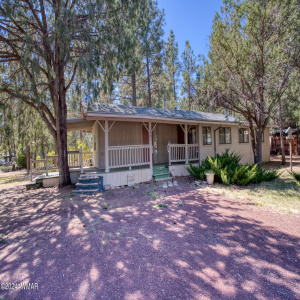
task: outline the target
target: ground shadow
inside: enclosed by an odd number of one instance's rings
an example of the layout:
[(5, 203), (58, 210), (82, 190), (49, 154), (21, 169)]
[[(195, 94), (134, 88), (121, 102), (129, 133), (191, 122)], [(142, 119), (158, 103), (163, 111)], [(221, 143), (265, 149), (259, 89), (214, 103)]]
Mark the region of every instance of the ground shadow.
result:
[[(24, 187), (19, 187), (19, 194), (7, 189), (0, 196), (0, 231), (4, 240), (0, 247), (0, 282), (15, 282), (38, 283), (38, 290), (0, 290), (0, 296), (17, 299), (31, 299), (35, 298), (52, 299), (229, 299), (296, 299), (300, 297), (300, 238), (295, 233), (295, 226), (299, 226), (291, 216), (280, 216), (245, 205), (241, 200), (227, 199), (221, 196), (207, 193), (188, 185), (187, 181), (181, 180), (178, 187), (164, 189), (156, 184), (142, 184), (135, 187), (108, 191), (98, 195), (86, 197), (78, 196), (72, 197), (71, 190), (44, 189), (25, 192)], [(169, 206), (160, 208), (155, 205), (161, 202)], [(102, 208), (105, 203), (110, 207), (107, 211)]]

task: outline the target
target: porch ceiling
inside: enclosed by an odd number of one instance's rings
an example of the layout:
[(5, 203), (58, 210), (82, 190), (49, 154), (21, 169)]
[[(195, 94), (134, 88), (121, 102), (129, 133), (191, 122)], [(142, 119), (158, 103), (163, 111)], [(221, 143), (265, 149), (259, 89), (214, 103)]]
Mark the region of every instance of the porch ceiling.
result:
[(88, 132), (92, 132), (92, 128), (95, 122), (94, 120), (87, 120), (84, 118), (75, 118), (73, 119), (68, 119), (67, 122), (67, 130), (68, 132), (73, 131), (78, 131), (80, 130)]

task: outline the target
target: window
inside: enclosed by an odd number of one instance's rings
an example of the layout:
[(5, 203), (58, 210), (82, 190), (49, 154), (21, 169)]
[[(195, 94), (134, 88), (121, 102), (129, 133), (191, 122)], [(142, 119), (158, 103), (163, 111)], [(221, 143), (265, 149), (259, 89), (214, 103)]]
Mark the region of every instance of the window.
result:
[(240, 128), (239, 131), (239, 143), (248, 143), (249, 141), (249, 129), (245, 128)]
[(211, 127), (204, 127), (202, 128), (203, 134), (203, 145), (211, 145), (212, 143)]
[(231, 144), (231, 128), (223, 128), (223, 127), (219, 129), (219, 143), (222, 144)]
[(192, 129), (191, 127), (188, 133), (188, 144), (196, 144), (196, 129), (194, 126)]
[(94, 134), (94, 149), (96, 152), (96, 134)]

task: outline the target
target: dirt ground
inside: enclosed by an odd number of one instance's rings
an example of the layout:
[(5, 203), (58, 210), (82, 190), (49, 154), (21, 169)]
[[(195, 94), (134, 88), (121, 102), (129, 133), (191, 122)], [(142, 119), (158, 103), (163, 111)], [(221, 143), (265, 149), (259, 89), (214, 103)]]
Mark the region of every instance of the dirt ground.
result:
[[(264, 167), (269, 168), (275, 168), (279, 166), (280, 166), (280, 169), (285, 169), (290, 170), (290, 156), (288, 155), (286, 155), (286, 164), (283, 166), (281, 166), (282, 159), (281, 155), (271, 155), (270, 158), (270, 162), (266, 163), (264, 166)], [(296, 155), (293, 155), (292, 157), (292, 161), (293, 171), (300, 172), (300, 156)]]
[[(177, 186), (164, 189), (161, 184), (141, 184), (136, 186), (106, 191), (93, 196), (73, 196), (71, 187), (61, 190), (54, 188), (26, 191), (22, 183), (18, 186), (2, 185), (0, 193), (0, 298), (9, 299), (275, 299), (300, 299), (300, 216), (280, 214), (263, 207), (254, 206), (250, 201), (215, 195), (195, 186), (189, 178), (180, 178)], [(20, 289), (20, 283), (30, 283), (33, 289)], [(168, 204), (168, 207), (157, 207), (159, 203)], [(104, 204), (108, 206), (107, 210), (103, 209)]]

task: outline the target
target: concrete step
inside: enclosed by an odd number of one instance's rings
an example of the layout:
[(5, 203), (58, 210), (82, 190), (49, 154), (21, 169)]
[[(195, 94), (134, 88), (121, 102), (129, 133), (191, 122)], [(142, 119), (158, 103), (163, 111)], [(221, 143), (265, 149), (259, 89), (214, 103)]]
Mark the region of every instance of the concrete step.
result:
[(76, 185), (76, 189), (81, 190), (89, 190), (98, 189), (98, 191), (102, 190), (102, 183), (100, 182), (96, 183), (88, 183), (84, 184), (82, 183), (77, 183)]
[(81, 174), (80, 177), (82, 179), (90, 179), (101, 178), (102, 176), (101, 175), (89, 174)]
[(85, 184), (94, 183), (98, 183), (102, 181), (100, 180), (104, 180), (103, 179), (98, 177), (82, 178), (80, 177), (79, 179), (79, 183)]
[(38, 188), (42, 187), (42, 183), (33, 181), (33, 182), (28, 183), (30, 184), (26, 184), (26, 189), (28, 190), (34, 188)]
[(153, 171), (153, 176), (166, 175), (171, 173), (167, 170), (159, 172), (157, 172), (154, 173)]
[(85, 189), (75, 189), (77, 190), (73, 190), (72, 193), (77, 194), (82, 194), (93, 195), (99, 192), (99, 190), (97, 189), (83, 190)]
[(154, 181), (158, 182), (163, 181), (169, 181), (173, 179), (173, 177), (167, 177), (163, 178), (158, 178), (156, 179), (155, 177)]
[(157, 171), (162, 170), (169, 169), (168, 165), (164, 165), (160, 166), (162, 165), (156, 166), (154, 164), (153, 169), (153, 171)]
[(153, 176), (155, 180), (157, 179), (168, 178), (172, 178), (170, 172), (162, 174), (158, 175), (155, 175)]

